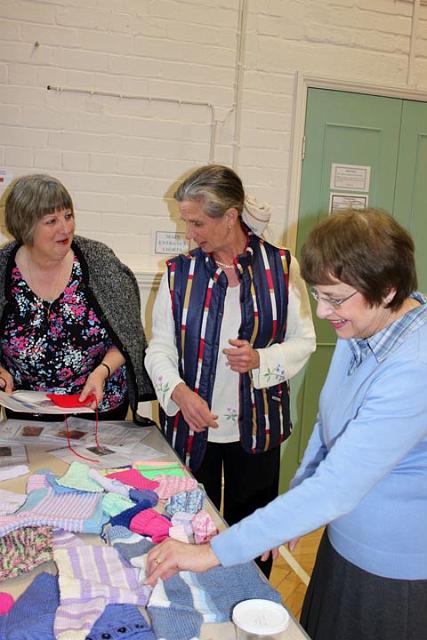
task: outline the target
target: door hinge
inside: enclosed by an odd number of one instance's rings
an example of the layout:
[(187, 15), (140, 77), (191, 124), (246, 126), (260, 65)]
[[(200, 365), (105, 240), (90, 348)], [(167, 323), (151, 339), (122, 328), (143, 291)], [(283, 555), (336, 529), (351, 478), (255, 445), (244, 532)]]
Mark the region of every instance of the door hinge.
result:
[(305, 154), (306, 138), (307, 137), (303, 136), (302, 141), (301, 155), (301, 159), (304, 160), (305, 156)]

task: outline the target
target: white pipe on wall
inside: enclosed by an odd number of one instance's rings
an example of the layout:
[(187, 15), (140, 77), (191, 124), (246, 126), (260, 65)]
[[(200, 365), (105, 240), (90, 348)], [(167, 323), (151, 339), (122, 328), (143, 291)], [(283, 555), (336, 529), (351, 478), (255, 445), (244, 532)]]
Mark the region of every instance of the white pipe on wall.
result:
[(247, 17), (247, 0), (239, 0), (237, 43), (236, 54), (235, 75), (234, 108), (234, 117), (233, 152), (232, 166), (237, 172), (239, 160), (240, 146), (241, 122), (241, 110), (243, 87), (245, 52), (246, 39)]
[(415, 72), (416, 45), (417, 41), (417, 31), (419, 19), (420, 7), (420, 0), (414, 0), (411, 29), (410, 46), (408, 58), (407, 84), (411, 86), (415, 84), (414, 80)]
[(214, 161), (216, 126), (214, 106), (210, 103), (200, 101), (184, 100), (176, 98), (145, 96), (147, 95), (125, 94), (115, 92), (96, 90), (92, 90), (84, 88), (74, 87), (62, 87), (51, 85), (46, 85), (48, 91), (82, 93), (90, 95), (113, 97), (123, 99), (152, 101), (192, 105), (204, 107), (209, 109), (210, 115), (209, 154), (209, 163)]

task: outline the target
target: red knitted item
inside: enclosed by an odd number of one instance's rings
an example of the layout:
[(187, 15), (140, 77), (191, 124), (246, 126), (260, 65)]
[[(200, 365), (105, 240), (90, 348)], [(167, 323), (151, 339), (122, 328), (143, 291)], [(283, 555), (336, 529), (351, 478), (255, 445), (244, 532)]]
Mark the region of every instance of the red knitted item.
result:
[(62, 408), (72, 408), (84, 406), (89, 406), (96, 398), (93, 394), (90, 396), (82, 403), (79, 399), (80, 395), (78, 394), (63, 395), (61, 394), (47, 393), (46, 396), (56, 405)]

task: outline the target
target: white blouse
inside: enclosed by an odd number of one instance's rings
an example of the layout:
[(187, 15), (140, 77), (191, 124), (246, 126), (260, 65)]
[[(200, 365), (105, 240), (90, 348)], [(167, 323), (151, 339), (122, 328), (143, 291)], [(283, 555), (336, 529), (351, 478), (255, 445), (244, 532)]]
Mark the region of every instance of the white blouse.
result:
[[(266, 388), (290, 379), (299, 372), (315, 349), (316, 341), (306, 286), (301, 277), (297, 260), (292, 256), (289, 274), (289, 297), (287, 313), (287, 328), (284, 342), (259, 349), (260, 367), (252, 370), (253, 381), (255, 388)], [(159, 402), (167, 415), (174, 416), (180, 408), (170, 397), (177, 384), (184, 382), (179, 374), (175, 332), (167, 275), (165, 272), (162, 279), (153, 309), (153, 336), (149, 343), (145, 360), (145, 365), (154, 385)], [(208, 440), (214, 442), (231, 442), (240, 440), (237, 422), (238, 414), (239, 373), (232, 371), (226, 364), (226, 358), (222, 349), (230, 347), (228, 339), (237, 339), (241, 320), (239, 297), (240, 286), (227, 288), (220, 334), (220, 342), (211, 410), (218, 418), (219, 429), (210, 429)]]

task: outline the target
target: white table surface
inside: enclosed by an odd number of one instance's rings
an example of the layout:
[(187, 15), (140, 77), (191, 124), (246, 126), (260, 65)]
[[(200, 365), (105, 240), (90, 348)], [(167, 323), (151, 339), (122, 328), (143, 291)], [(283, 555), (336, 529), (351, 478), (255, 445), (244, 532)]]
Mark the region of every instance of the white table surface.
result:
[[(68, 467), (66, 463), (50, 454), (39, 446), (27, 446), (29, 465), (31, 472), (48, 468), (58, 475), (63, 475)], [(38, 573), (45, 571), (56, 573), (56, 567), (53, 561), (41, 565), (29, 573), (19, 577), (5, 580), (0, 583), (0, 591), (6, 591), (10, 593), (16, 598), (24, 591)], [(156, 426), (151, 427), (143, 427), (148, 434), (142, 443), (166, 455), (158, 459), (164, 461), (175, 461), (179, 459)], [(235, 640), (235, 631), (232, 623), (225, 623), (221, 624), (203, 624), (200, 640)], [(290, 612), (290, 623), (283, 635), (283, 640), (295, 640), (308, 639), (307, 635)], [(26, 482), (30, 474), (9, 480), (0, 482), (0, 488), (21, 493), (25, 493)], [(224, 528), (225, 524), (217, 510), (210, 502), (206, 507), (219, 530)], [(81, 537), (92, 544), (97, 543), (104, 544), (97, 535), (81, 534)], [(142, 428), (131, 424), (129, 429)]]

